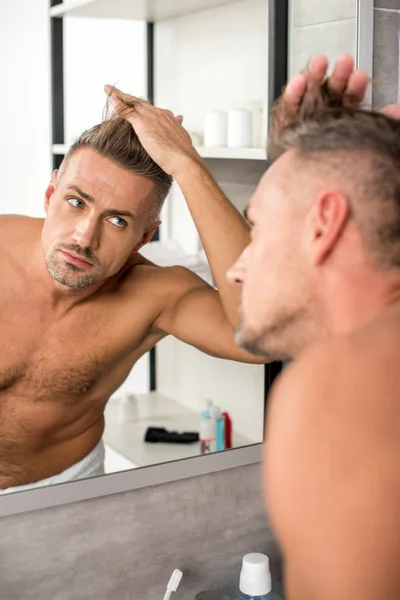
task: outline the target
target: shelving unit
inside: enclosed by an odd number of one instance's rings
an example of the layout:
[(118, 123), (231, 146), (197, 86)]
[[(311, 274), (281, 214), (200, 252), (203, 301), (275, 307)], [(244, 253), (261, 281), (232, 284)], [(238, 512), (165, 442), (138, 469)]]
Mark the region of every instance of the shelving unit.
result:
[(215, 7), (230, 4), (237, 0), (111, 0), (68, 0), (51, 8), (50, 13), (50, 17), (63, 17), (67, 16), (101, 18), (131, 19), (152, 22), (171, 18)]
[[(266, 160), (266, 153), (265, 149), (261, 148), (218, 148), (198, 147), (196, 148), (202, 158), (224, 159), (241, 160)], [(53, 144), (52, 151), (54, 155), (63, 156), (68, 152), (69, 146), (65, 144)]]

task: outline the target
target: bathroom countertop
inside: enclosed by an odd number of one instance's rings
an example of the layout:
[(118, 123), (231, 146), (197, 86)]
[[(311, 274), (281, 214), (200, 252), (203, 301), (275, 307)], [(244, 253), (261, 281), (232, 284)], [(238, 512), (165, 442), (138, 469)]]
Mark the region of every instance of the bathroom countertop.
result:
[[(156, 392), (137, 395), (125, 401), (120, 398), (112, 398), (107, 405), (105, 412), (105, 425), (104, 440), (107, 445), (132, 463), (132, 467), (139, 467), (193, 457), (200, 454), (200, 443), (185, 444), (148, 443), (143, 441), (148, 426), (163, 427), (170, 431), (198, 431), (200, 419), (200, 414)], [(238, 447), (258, 443), (233, 432), (233, 446)]]

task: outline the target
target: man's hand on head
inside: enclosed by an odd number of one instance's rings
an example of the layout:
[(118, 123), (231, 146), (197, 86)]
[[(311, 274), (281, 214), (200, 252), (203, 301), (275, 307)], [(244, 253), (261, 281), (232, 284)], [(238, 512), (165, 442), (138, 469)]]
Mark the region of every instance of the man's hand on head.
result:
[(175, 178), (185, 169), (189, 161), (199, 162), (201, 160), (193, 145), (189, 135), (182, 125), (183, 117), (174, 115), (171, 111), (155, 107), (146, 101), (124, 93), (114, 86), (106, 85), (105, 90), (115, 110), (131, 124), (137, 134), (142, 145), (153, 160), (168, 174)]
[(322, 55), (317, 55), (310, 62), (305, 72), (294, 77), (287, 85), (282, 97), (283, 101), (287, 107), (288, 117), (295, 119), (306, 96), (316, 98), (320, 93), (321, 87), (325, 89), (326, 94), (333, 98), (339, 99), (343, 105), (356, 107), (360, 106), (364, 99), (369, 79), (366, 72), (354, 69), (354, 62), (351, 56), (345, 54), (336, 60), (331, 76), (327, 77), (328, 66), (328, 59)]
[(345, 107), (352, 108), (360, 107), (364, 99), (369, 80), (367, 73), (361, 70), (354, 70), (354, 60), (349, 55), (344, 55), (337, 59), (331, 75), (327, 77), (328, 67), (328, 59), (322, 55), (317, 55), (310, 62), (306, 70), (289, 81), (282, 95), (274, 106), (272, 116), (269, 134), (268, 154), (273, 160), (275, 153), (275, 148), (279, 149), (279, 138), (284, 130), (299, 119), (312, 118), (320, 109)]

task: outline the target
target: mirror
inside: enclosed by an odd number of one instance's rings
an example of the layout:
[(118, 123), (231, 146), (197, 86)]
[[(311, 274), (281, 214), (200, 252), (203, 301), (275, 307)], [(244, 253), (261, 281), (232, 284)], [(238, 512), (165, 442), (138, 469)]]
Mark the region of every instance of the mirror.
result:
[[(240, 111), (266, 129), (266, 110), (268, 63), (268, 4), (263, 0), (242, 0), (238, 3), (216, 0), (197, 13), (184, 9), (172, 19), (157, 19), (152, 29), (142, 20), (114, 19), (123, 3), (110, 2), (107, 16), (101, 12), (107, 3), (87, 2), (87, 9), (101, 11), (93, 16), (68, 11), (68, 4), (52, 3), (52, 34), (53, 106), (47, 106), (45, 115), (38, 98), (36, 117), (50, 134), (49, 116), (53, 116), (52, 164), (48, 164), (49, 147), (40, 141), (35, 158), (39, 166), (33, 193), (21, 179), (3, 195), (1, 210), (4, 229), (2, 250), (3, 279), (10, 283), (1, 293), (3, 333), (1, 344), (0, 393), (3, 409), (3, 449), (0, 453), (0, 487), (3, 494), (133, 469), (262, 442), (266, 367), (255, 357), (238, 358), (232, 334), (226, 335), (228, 319), (215, 318), (215, 331), (210, 329), (209, 339), (193, 334), (190, 344), (168, 335), (149, 334), (149, 314), (156, 314), (168, 279), (150, 285), (145, 265), (128, 293), (126, 280), (110, 269), (104, 285), (85, 296), (85, 290), (93, 284), (83, 280), (84, 260), (97, 268), (113, 261), (124, 240), (115, 230), (104, 239), (118, 241), (108, 246), (112, 258), (102, 252), (97, 236), (87, 227), (97, 203), (107, 203), (102, 190), (118, 202), (141, 195), (141, 187), (127, 177), (123, 183), (109, 175), (104, 157), (88, 155), (84, 161), (76, 154), (67, 165), (62, 161), (71, 144), (86, 130), (99, 122), (107, 99), (102, 86), (109, 82), (140, 97), (153, 96), (157, 105), (184, 115), (185, 125), (210, 171), (239, 211), (243, 211), (265, 168), (264, 134), (252, 135), (246, 143), (216, 146), (205, 139), (204, 122), (212, 111)], [(141, 249), (141, 256), (168, 271), (173, 264), (185, 267), (208, 285), (214, 299), (218, 289), (198, 233), (180, 189), (174, 184), (162, 212), (162, 223), (155, 240)], [(206, 327), (215, 315), (203, 313), (203, 304), (197, 301), (186, 318), (189, 329), (203, 319)], [(154, 71), (146, 73), (146, 47), (154, 36)], [(222, 226), (211, 253), (229, 253)], [(69, 211), (79, 209), (85, 216), (76, 227)], [(61, 177), (47, 187), (52, 167), (61, 169)], [(47, 67), (37, 59), (35, 66), (45, 80)], [(24, 177), (29, 183), (32, 173), (27, 159)], [(226, 266), (230, 266), (242, 251), (241, 247)], [(27, 217), (4, 216), (14, 211)], [(253, 39), (244, 56), (250, 31)], [(63, 57), (61, 53), (61, 27), (63, 31)], [(44, 27), (48, 22), (49, 14), (43, 15)], [(85, 39), (85, 49), (75, 41)], [(236, 85), (239, 74), (244, 87)]]
[[(83, 301), (52, 319), (57, 300), (41, 253), (32, 251), (43, 227), (42, 199), (53, 168), (59, 168), (70, 145), (86, 129), (100, 122), (105, 100), (103, 85), (108, 82), (136, 95), (153, 98), (156, 105), (184, 115), (184, 125), (216, 181), (239, 212), (243, 211), (265, 169), (264, 141), (266, 137), (270, 28), (268, 13), (276, 15), (286, 3), (261, 0), (221, 0), (167, 3), (162, 5), (163, 15), (142, 13), (151, 3), (131, 3), (129, 19), (121, 12), (126, 4), (118, 1), (69, 3), (52, 0), (51, 11), (42, 14), (43, 31), (38, 33), (38, 55), (29, 74), (22, 56), (2, 68), (5, 81), (24, 69), (30, 89), (48, 89), (50, 66), (47, 61), (48, 19), (52, 16), (52, 103), (33, 93), (31, 111), (36, 116), (20, 126), (8, 118), (9, 109), (3, 96), (0, 123), (9, 144), (2, 152), (3, 184), (0, 210), (3, 229), (0, 266), (5, 283), (0, 294), (2, 309), (2, 337), (0, 343), (0, 399), (2, 410), (0, 461), (0, 494), (38, 486), (55, 484), (174, 461), (217, 450), (215, 444), (202, 446), (197, 438), (210, 414), (210, 402), (228, 416), (211, 425), (221, 440), (233, 448), (256, 444), (263, 440), (265, 394), (277, 369), (214, 356), (170, 335), (136, 351), (143, 338), (143, 316), (161, 292), (156, 289), (141, 296), (139, 286), (132, 291), (138, 300), (126, 319), (115, 288), (106, 295), (92, 296), (89, 310)], [(361, 13), (338, 15), (335, 1), (325, 2), (323, 15), (305, 10), (302, 0), (293, 0), (289, 5), (290, 70), (295, 73), (315, 52), (326, 52), (332, 60), (342, 52), (360, 50), (359, 23)], [(153, 241), (141, 250), (142, 256), (163, 268), (181, 264), (216, 289), (216, 284), (195, 224), (179, 187), (174, 184), (162, 212), (162, 224)], [(222, 114), (250, 118), (253, 135), (246, 144), (209, 142), (206, 124)], [(24, 115), (26, 101), (23, 93), (14, 95), (13, 111)], [(114, 346), (121, 336), (138, 337), (137, 346)], [(146, 47), (154, 51), (154, 61), (146, 61)], [(135, 324), (134, 335), (128, 332), (131, 317)], [(25, 215), (30, 219), (4, 216), (10, 213)], [(219, 244), (211, 252), (223, 254), (224, 248)], [(3, 36), (13, 27), (1, 24)], [(53, 146), (48, 147), (53, 122)], [(194, 323), (200, 318), (197, 310), (192, 313)], [(346, 26), (346, 37), (336, 32)], [(210, 133), (219, 132), (215, 121)], [(85, 49), (75, 41), (85, 39)], [(23, 171), (17, 157), (24, 157)]]

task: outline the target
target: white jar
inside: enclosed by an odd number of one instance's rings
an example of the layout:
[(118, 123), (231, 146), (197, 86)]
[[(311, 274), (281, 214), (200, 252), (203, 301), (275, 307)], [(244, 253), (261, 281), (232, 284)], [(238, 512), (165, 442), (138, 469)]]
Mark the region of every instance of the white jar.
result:
[(252, 111), (242, 108), (229, 111), (228, 116), (228, 147), (233, 148), (248, 148), (252, 147), (253, 139), (253, 116)]
[(227, 141), (227, 116), (226, 112), (218, 110), (206, 112), (204, 122), (204, 147), (226, 147)]

